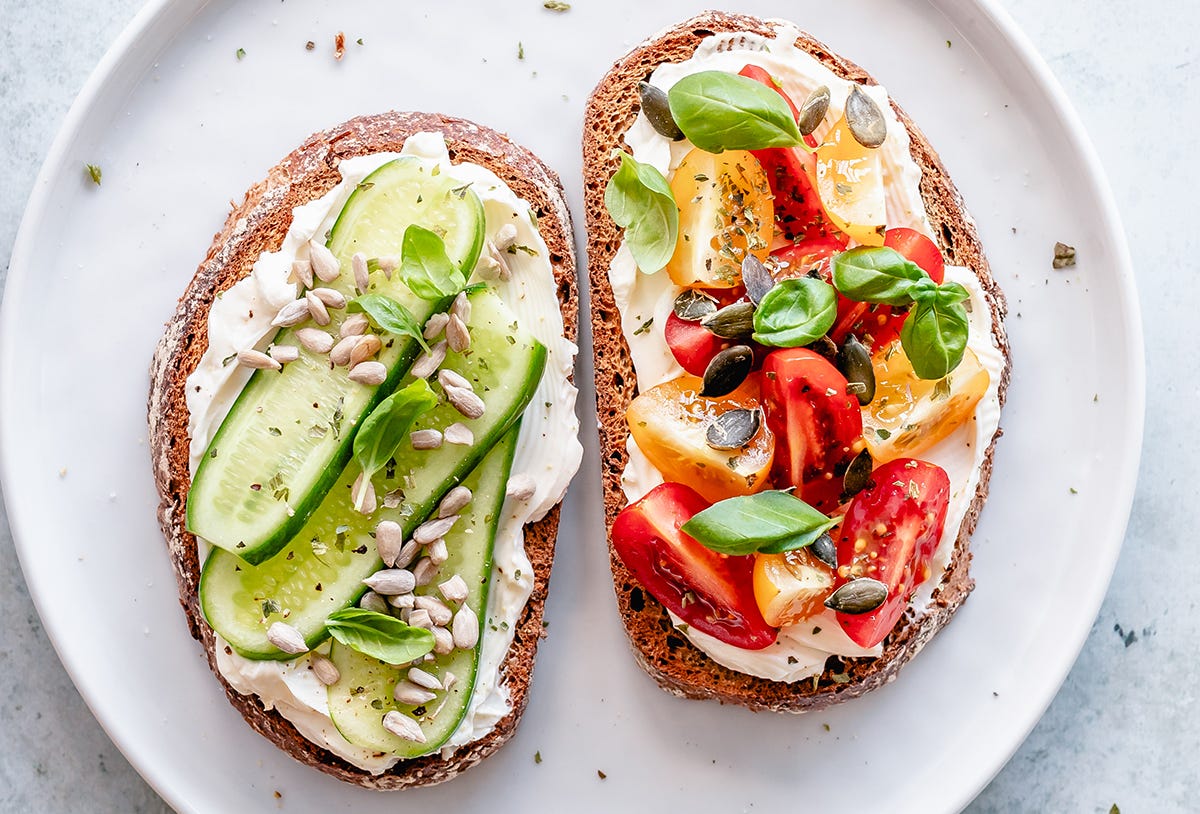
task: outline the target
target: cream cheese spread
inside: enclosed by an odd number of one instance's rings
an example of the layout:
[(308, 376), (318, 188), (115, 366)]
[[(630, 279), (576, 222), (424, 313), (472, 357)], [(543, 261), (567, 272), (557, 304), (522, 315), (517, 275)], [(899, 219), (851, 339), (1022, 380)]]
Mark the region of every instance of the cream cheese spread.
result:
[[(294, 258), (306, 256), (308, 240), (329, 230), (355, 187), (376, 169), (402, 155), (421, 159), (474, 189), (484, 203), (487, 234), (492, 236), (505, 224), (516, 226), (518, 244), (534, 248), (535, 254), (520, 252), (507, 257), (511, 278), (491, 285), (522, 323), (548, 349), (546, 369), (522, 421), (511, 474), (527, 474), (537, 486), (533, 497), (525, 501), (507, 500), (495, 538), (493, 571), (474, 693), (464, 719), (442, 750), (445, 756), (489, 733), (512, 709), (500, 672), (522, 611), (533, 589), (533, 570), (523, 547), (523, 525), (539, 520), (560, 501), (583, 456), (574, 407), (577, 392), (570, 380), (578, 347), (565, 337), (549, 252), (535, 226), (530, 206), (488, 169), (471, 163), (452, 164), (441, 133), (418, 133), (407, 139), (400, 153), (378, 153), (344, 160), (339, 167), (343, 181), (322, 197), (293, 210), (293, 221), (279, 251), (261, 254), (251, 273), (214, 301), (209, 317), (209, 348), (186, 384), (192, 473), (251, 372), (221, 360), (241, 349), (264, 346), (275, 333), (269, 322), (278, 309), (296, 297), (296, 287), (287, 281)], [(268, 709), (275, 708), (309, 740), (368, 772), (381, 773), (396, 763), (398, 758), (349, 744), (334, 727), (328, 713), (326, 688), (316, 680), (304, 657), (289, 662), (255, 661), (226, 650), (225, 643), (217, 638), (217, 665), (223, 677), (240, 693), (257, 695)], [(208, 551), (201, 540), (201, 559)]]
[[(990, 376), (990, 383), (972, 418), (920, 457), (946, 469), (952, 490), (944, 532), (931, 562), (931, 576), (917, 588), (910, 605), (918, 613), (926, 608), (950, 561), (959, 530), (974, 497), (986, 451), (999, 425), (1000, 404), (998, 391), (1005, 361), (992, 336), (991, 310), (975, 275), (968, 269), (947, 266), (945, 280), (961, 283), (969, 292), (969, 346)], [(648, 81), (665, 91), (686, 75), (708, 70), (737, 73), (749, 62), (763, 67), (792, 99), (801, 100), (822, 84), (831, 88), (830, 110), (815, 134), (818, 142), (841, 116), (853, 83), (836, 76), (818, 60), (793, 45), (800, 31), (790, 23), (775, 23), (775, 38), (746, 33), (713, 35), (705, 39), (688, 61), (659, 65)], [(880, 655), (882, 647), (862, 648), (845, 636), (831, 610), (781, 630), (776, 643), (760, 651), (738, 648), (673, 620), (691, 642), (717, 662), (736, 671), (778, 681), (792, 682), (820, 673), (829, 655), (855, 657)], [(627, 246), (621, 245), (610, 264), (609, 277), (641, 392), (684, 374), (659, 332), (637, 331), (652, 317), (656, 326), (665, 324), (679, 289), (665, 272), (641, 274)], [(908, 132), (895, 115), (882, 86), (862, 86), (885, 114), (888, 136), (879, 150), (885, 186), (887, 226), (915, 229), (933, 239), (920, 191), (921, 170), (911, 158)], [(692, 147), (686, 140), (673, 142), (656, 132), (641, 113), (624, 137), (636, 160), (653, 165), (669, 178)], [(622, 476), (622, 487), (629, 502), (639, 499), (664, 480), (629, 436), (629, 461)]]

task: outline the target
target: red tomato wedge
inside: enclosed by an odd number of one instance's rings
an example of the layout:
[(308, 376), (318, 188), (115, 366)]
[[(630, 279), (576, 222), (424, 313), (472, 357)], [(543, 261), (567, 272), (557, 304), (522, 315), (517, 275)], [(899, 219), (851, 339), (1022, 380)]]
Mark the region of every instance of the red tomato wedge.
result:
[(694, 515), (712, 505), (688, 486), (676, 483), (664, 483), (621, 511), (613, 524), (612, 539), (616, 552), (640, 583), (651, 595), (693, 628), (734, 646), (755, 651), (776, 642), (777, 630), (765, 622), (758, 608), (753, 589), (753, 557), (723, 555), (709, 549), (681, 531), (681, 526)]
[(777, 486), (793, 485), (800, 498), (819, 510), (828, 513), (837, 508), (843, 487), (842, 478), (849, 463), (863, 447), (861, 409), (855, 396), (847, 393), (847, 381), (833, 365), (814, 351), (802, 348), (784, 348), (769, 353), (763, 362), (762, 397), (768, 426), (776, 436), (775, 481)]
[(901, 618), (915, 588), (930, 576), (929, 564), (943, 532), (949, 500), (950, 484), (945, 470), (933, 464), (912, 459), (895, 459), (880, 466), (873, 472), (870, 486), (852, 499), (846, 512), (838, 542), (838, 563), (836, 588), (857, 577), (870, 577), (883, 582), (888, 588), (888, 597), (878, 609), (866, 614), (836, 613), (839, 624), (852, 640), (864, 647), (871, 647), (883, 641)]
[[(839, 241), (843, 248), (848, 239), (828, 223), (815, 189), (816, 167), (816, 155), (798, 148), (770, 148), (751, 151), (766, 172), (774, 199), (776, 227), (786, 239), (795, 241), (823, 237), (828, 237)], [(740, 71), (740, 75), (757, 81), (778, 92), (791, 108), (794, 117), (799, 118), (799, 111), (794, 103), (773, 80), (767, 71), (756, 65), (747, 65)], [(815, 148), (818, 142), (810, 135), (804, 138), (807, 145)]]

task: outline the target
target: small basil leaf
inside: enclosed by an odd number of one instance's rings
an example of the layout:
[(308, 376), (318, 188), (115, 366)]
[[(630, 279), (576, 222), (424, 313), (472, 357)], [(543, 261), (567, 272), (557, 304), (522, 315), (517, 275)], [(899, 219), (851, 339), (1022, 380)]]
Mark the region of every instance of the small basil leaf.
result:
[(781, 347), (795, 347), (807, 345), (825, 335), (833, 326), (837, 312), (837, 296), (834, 288), (822, 280), (809, 277), (782, 280), (766, 293), (754, 313), (754, 340), (766, 345)]
[(752, 150), (776, 147), (792, 147), (802, 144), (802, 138), (790, 108), (780, 94), (763, 84), (749, 78), (720, 71), (702, 71), (685, 77), (675, 84), (668, 93), (671, 113), (677, 124), (694, 146), (711, 153), (720, 153), (726, 150)]
[(422, 657), (434, 649), (434, 638), (431, 632), (425, 629), (411, 626), (387, 614), (356, 608), (348, 608), (331, 614), (326, 620), (326, 626), (331, 636), (339, 642), (355, 651), (393, 665), (401, 665)]
[(904, 322), (900, 336), (902, 346), (912, 365), (914, 371), (921, 379), (942, 379), (961, 362), (967, 344), (969, 323), (966, 311), (961, 302), (942, 303), (937, 297), (916, 304)]
[(967, 300), (971, 297), (970, 293), (963, 285), (953, 282), (940, 284), (937, 290), (937, 296), (939, 302), (946, 305)]
[(637, 161), (627, 154), (622, 152), (620, 167), (610, 180), (605, 191), (605, 204), (614, 222), (626, 230), (625, 240), (640, 270), (646, 273), (654, 273), (663, 268), (674, 253), (678, 237), (679, 211), (666, 178), (655, 167)]
[(354, 496), (356, 508), (360, 507), (371, 477), (384, 467), (402, 441), (406, 439), (409, 430), (414, 420), (437, 404), (437, 397), (424, 379), (419, 379), (383, 400), (365, 419), (355, 435), (353, 443), (353, 457), (363, 470), (362, 489)]
[(830, 519), (800, 499), (782, 491), (767, 491), (758, 494), (735, 497), (720, 501), (690, 518), (681, 528), (685, 532), (710, 549), (722, 553), (734, 555), (749, 554), (761, 550), (763, 546), (779, 543), (810, 532), (814, 529), (828, 529)]
[(402, 242), (401, 278), (416, 295), (428, 301), (435, 301), (458, 294), (466, 284), (465, 276), (448, 257), (443, 239), (434, 232), (413, 223), (405, 231)]
[(901, 306), (910, 304), (913, 300), (911, 292), (914, 283), (929, 277), (920, 267), (904, 258), (900, 253), (889, 247), (858, 247), (835, 255), (832, 261), (833, 283), (837, 290), (848, 298), (856, 301)]
[(840, 518), (829, 518), (826, 523), (813, 529), (798, 534), (760, 547), (758, 551), (762, 553), (778, 554), (810, 546), (819, 538), (841, 522)]
[(365, 294), (347, 303), (348, 312), (365, 312), (379, 329), (400, 336), (408, 336), (416, 340), (427, 353), (430, 349), (423, 336), (423, 329), (412, 314), (404, 305), (385, 295), (379, 294)]

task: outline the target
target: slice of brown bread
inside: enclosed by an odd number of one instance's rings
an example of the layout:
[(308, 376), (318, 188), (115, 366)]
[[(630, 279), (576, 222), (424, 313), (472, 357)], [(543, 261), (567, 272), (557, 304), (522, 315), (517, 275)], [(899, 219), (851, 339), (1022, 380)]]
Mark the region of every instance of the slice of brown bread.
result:
[(561, 507), (556, 505), (543, 519), (525, 526), (525, 549), (534, 569), (534, 589), (516, 628), (513, 644), (501, 669), (513, 709), (487, 736), (459, 749), (449, 760), (436, 755), (403, 761), (379, 776), (362, 771), (304, 738), (279, 712), (264, 709), (257, 697), (238, 694), (216, 671), (213, 632), (202, 617), (197, 594), (200, 570), (195, 537), (185, 529), (185, 502), (190, 483), (185, 382), (208, 347), (207, 320), (214, 298), (249, 273), (260, 253), (279, 249), (291, 222), (293, 208), (318, 198), (342, 180), (337, 168), (342, 159), (373, 153), (400, 150), (409, 135), (427, 130), (443, 133), (453, 163), (471, 162), (488, 168), (531, 205), (550, 253), (567, 338), (575, 340), (578, 314), (572, 229), (559, 178), (535, 156), (503, 135), (471, 122), (435, 114), (392, 112), (357, 118), (315, 134), (279, 163), (235, 205), (186, 290), (152, 360), (148, 415), (153, 467), (160, 500), (158, 515), (177, 577), (180, 597), (192, 635), (204, 645), (210, 666), (224, 686), (229, 699), (253, 728), (298, 760), (348, 782), (376, 789), (397, 789), (443, 782), (484, 759), (511, 737), (526, 706), (537, 644), (543, 633), (542, 618)]
[[(583, 150), (592, 332), (595, 351), (595, 373), (606, 521), (610, 534), (609, 554), (615, 591), (622, 620), (638, 663), (667, 691), (685, 697), (735, 703), (755, 709), (794, 712), (817, 709), (863, 694), (894, 679), (901, 666), (914, 656), (950, 618), (971, 591), (969, 541), (988, 493), (995, 437), (983, 463), (979, 485), (958, 536), (953, 556), (927, 611), (917, 616), (910, 611), (885, 642), (882, 656), (871, 659), (842, 659), (831, 657), (819, 678), (791, 683), (773, 682), (723, 668), (693, 646), (672, 625), (665, 609), (642, 588), (611, 547), (611, 528), (616, 515), (627, 504), (619, 482), (627, 460), (625, 411), (637, 392), (635, 375), (608, 277), (610, 265), (624, 233), (610, 218), (604, 203), (605, 186), (619, 164), (613, 148), (625, 148), (623, 137), (641, 109), (637, 83), (647, 79), (658, 64), (688, 60), (705, 37), (715, 33), (744, 32), (771, 36), (775, 31), (769, 22), (752, 16), (707, 12), (673, 27), (642, 44), (618, 61), (592, 92), (586, 111)], [(920, 187), (927, 213), (947, 262), (974, 270), (992, 310), (994, 339), (1007, 360), (998, 392), (1003, 403), (1009, 377), (1009, 350), (1002, 319), (1008, 310), (1002, 293), (992, 277), (972, 220), (938, 156), (920, 130), (893, 100), (891, 105), (910, 134), (912, 157), (923, 172)], [(795, 43), (844, 78), (868, 85), (877, 84), (867, 72), (803, 33)]]

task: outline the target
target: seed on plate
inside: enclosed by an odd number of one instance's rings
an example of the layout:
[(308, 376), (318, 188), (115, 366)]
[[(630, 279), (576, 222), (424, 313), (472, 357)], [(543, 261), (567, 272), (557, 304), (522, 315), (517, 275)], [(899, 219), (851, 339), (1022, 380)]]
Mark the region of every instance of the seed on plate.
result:
[(351, 266), (356, 288), (359, 293), (366, 293), (369, 287), (369, 273), (366, 255), (361, 252), (356, 252), (351, 259)]
[(362, 580), (362, 582), (377, 593), (383, 596), (391, 596), (409, 593), (416, 587), (415, 577), (412, 572), (398, 568), (383, 569)]
[[(368, 516), (374, 513), (377, 507), (377, 499), (375, 489), (373, 483), (368, 480), (364, 485), (363, 480), (365, 473), (360, 473), (354, 483), (351, 491), (352, 503), (358, 510), (362, 514)], [(361, 509), (357, 506), (360, 490), (366, 490), (362, 500)]]
[(353, 367), (371, 358), (382, 349), (382, 342), (378, 335), (372, 334), (364, 334), (358, 338), (359, 340), (351, 350), (349, 362), (350, 366)]
[(415, 608), (409, 613), (407, 622), (410, 626), (430, 629), (433, 625), (429, 612), (423, 609), (417, 609)]
[(876, 383), (870, 352), (855, 336), (850, 335), (840, 348), (837, 358), (837, 366), (848, 382), (847, 392), (855, 394), (861, 406), (867, 406), (874, 398)]
[(422, 429), (410, 433), (410, 438), (413, 449), (422, 450), (435, 449), (441, 447), (443, 440), (443, 436), (441, 432), (435, 429)]
[(415, 602), (415, 607), (424, 610), (429, 613), (430, 618), (435, 625), (444, 626), (450, 623), (453, 615), (452, 611), (442, 601), (431, 595), (417, 596)]
[(393, 564), (394, 567), (407, 568), (414, 560), (422, 547), (420, 544), (410, 540), (403, 545), (398, 554)]
[(449, 690), (458, 681), (457, 676), (453, 673), (448, 671), (444, 673), (442, 688), (445, 690)]
[(409, 370), (416, 379), (425, 379), (435, 373), (445, 359), (447, 351), (447, 344), (444, 340), (432, 346), (429, 352), (422, 354)]
[(403, 611), (410, 610), (415, 607), (415, 595), (411, 593), (407, 593), (387, 597), (387, 603), (393, 608)]
[(673, 304), (673, 312), (679, 318), (685, 321), (694, 322), (699, 321), (718, 310), (716, 301), (710, 296), (696, 289), (686, 289), (677, 296)]
[(419, 743), (426, 743), (427, 739), (420, 727), (413, 719), (395, 710), (391, 710), (383, 716), (382, 726), (390, 733), (404, 740)]
[(351, 352), (357, 344), (360, 337), (359, 335), (349, 335), (344, 337), (333, 346), (330, 352), (330, 361), (337, 366), (345, 366), (349, 364)]
[(237, 355), (237, 361), (239, 365), (253, 369), (268, 369), (277, 371), (282, 369), (281, 363), (267, 354), (251, 349), (239, 351)]
[(758, 408), (750, 409), (739, 408), (722, 413), (710, 423), (706, 431), (706, 441), (711, 448), (722, 450), (730, 450), (743, 449), (757, 434), (761, 426), (761, 416)]
[(843, 476), (843, 490), (841, 494), (841, 501), (844, 502), (865, 489), (869, 484), (873, 468), (873, 461), (869, 449), (865, 448), (852, 459)]
[(447, 443), (466, 446), (471, 446), (474, 442), (473, 432), (462, 423), (457, 422), (445, 428), (444, 433), (444, 438)]
[(807, 136), (814, 132), (826, 116), (829, 107), (831, 94), (829, 87), (822, 85), (815, 89), (802, 104), (797, 121), (797, 125), (801, 134)]
[(886, 138), (886, 121), (876, 102), (855, 83), (847, 100), (845, 108), (845, 117), (852, 136), (862, 145), (869, 148), (877, 148), (883, 144)]
[(311, 263), (315, 276), (323, 282), (331, 282), (340, 275), (340, 265), (337, 259), (325, 245), (314, 239), (309, 241)]
[(444, 388), (448, 401), (462, 415), (469, 419), (476, 419), (482, 416), (485, 411), (485, 404), (481, 398), (471, 390), (453, 386)]
[(326, 657), (318, 653), (313, 653), (310, 657), (310, 664), (312, 671), (320, 683), (326, 686), (329, 686), (338, 682), (340, 678), (340, 672), (334, 663)]
[(442, 681), (430, 673), (418, 667), (413, 667), (408, 670), (406, 677), (410, 683), (429, 690), (437, 690), (442, 689)]
[(334, 338), (325, 331), (315, 328), (301, 328), (296, 333), (296, 338), (303, 347), (311, 352), (319, 354), (325, 354), (330, 352), (334, 345)]
[(473, 390), (473, 385), (464, 377), (455, 371), (448, 369), (441, 369), (438, 374), (438, 381), (444, 388), (448, 386), (455, 386), (470, 390)]
[(266, 636), (269, 643), (285, 653), (294, 655), (307, 652), (309, 649), (302, 634), (294, 627), (286, 623), (276, 621), (269, 626)]
[(809, 547), (810, 553), (823, 563), (833, 569), (837, 569), (837, 556), (836, 545), (830, 534), (824, 533), (817, 538)]
[(825, 606), (835, 611), (848, 614), (857, 615), (869, 613), (880, 607), (887, 600), (888, 588), (884, 583), (868, 577), (861, 577), (845, 583), (831, 594), (824, 602)]
[(432, 315), (425, 324), (423, 331), (423, 337), (427, 340), (431, 340), (443, 332), (450, 318), (449, 314), (443, 312), (439, 312)]
[(453, 516), (426, 521), (416, 528), (412, 535), (412, 540), (423, 545), (427, 545), (444, 536), (454, 526), (458, 519), (457, 515)]
[(487, 252), (482, 252), (473, 273), (482, 280), (495, 280), (500, 277), (501, 267), (499, 261), (491, 254)]
[(461, 649), (473, 649), (479, 640), (479, 624), (477, 616), (468, 606), (464, 605), (453, 616), (451, 631), (455, 647)]
[(322, 302), (327, 308), (338, 309), (342, 309), (346, 307), (346, 297), (340, 292), (330, 288), (321, 287), (314, 289), (310, 292)]
[(427, 555), (431, 561), (438, 565), (445, 563), (448, 558), (448, 547), (446, 542), (442, 537), (427, 545)]
[(774, 286), (776, 281), (765, 265), (753, 254), (747, 254), (742, 262), (741, 271), (743, 284), (752, 303), (756, 306), (761, 302), (763, 298)]
[(299, 348), (293, 345), (286, 345), (274, 345), (269, 350), (270, 357), (281, 364), (286, 364), (295, 361), (299, 358)]
[(753, 304), (749, 302), (737, 302), (719, 309), (701, 319), (701, 325), (715, 335), (724, 338), (734, 339), (748, 336), (754, 332), (753, 318), (755, 309)]
[(514, 245), (517, 238), (517, 230), (514, 224), (506, 223), (497, 230), (494, 240), (494, 245), (498, 252), (505, 252)]
[(393, 568), (403, 545), (403, 530), (399, 524), (390, 520), (383, 520), (375, 528), (375, 535), (374, 539), (377, 552), (380, 558), (388, 568)]
[(438, 518), (446, 518), (457, 514), (471, 502), (473, 495), (470, 489), (461, 485), (453, 488), (441, 500), (438, 507)]
[(439, 566), (426, 557), (419, 560), (413, 570), (416, 580), (417, 586), (424, 586), (430, 584), (436, 576)]
[(348, 378), (353, 381), (370, 386), (380, 385), (386, 380), (387, 370), (383, 364), (375, 361), (365, 361), (358, 364), (349, 371)]
[(360, 599), (358, 605), (361, 609), (373, 611), (380, 613), (387, 613), (388, 609), (388, 602), (381, 596), (373, 591), (367, 591)]
[(464, 579), (460, 575), (456, 574), (438, 585), (438, 589), (446, 601), (458, 604), (465, 601), (469, 593), (469, 589)]
[(305, 288), (311, 288), (314, 282), (312, 266), (310, 261), (306, 259), (295, 259), (292, 264), (290, 279), (294, 282), (298, 282)]
[(642, 110), (653, 129), (661, 135), (673, 141), (682, 140), (685, 136), (674, 119), (670, 109), (667, 92), (647, 82), (641, 81), (638, 86)]
[(460, 317), (452, 314), (446, 327), (446, 339), (451, 350), (460, 353), (467, 350), (470, 346), (470, 335), (466, 325)]
[(450, 310), (450, 314), (459, 318), (465, 323), (469, 323), (471, 312), (471, 302), (464, 290), (457, 295)]
[(383, 272), (387, 280), (391, 280), (392, 273), (400, 266), (400, 259), (394, 255), (383, 255), (375, 259), (377, 268)]
[[(494, 260), (496, 266), (495, 277), (503, 281), (508, 281), (511, 277), (511, 272), (502, 250), (498, 249), (497, 245), (489, 239), (485, 245), (487, 254)], [(515, 240), (515, 227), (513, 233)]]
[(369, 321), (366, 315), (362, 313), (357, 313), (349, 316), (343, 321), (339, 329), (339, 336), (343, 338), (360, 335), (366, 332), (369, 325)]
[(329, 324), (331, 320), (328, 310), (324, 302), (311, 291), (305, 295), (305, 297), (310, 314), (315, 323), (320, 326), (324, 326)]
[(527, 500), (535, 494), (536, 490), (536, 484), (532, 477), (525, 473), (519, 473), (510, 477), (507, 483), (506, 490), (506, 496), (510, 497), (516, 500)]
[(272, 326), (281, 327), (292, 327), (305, 321), (311, 316), (306, 298), (301, 298), (292, 301), (280, 309), (272, 321)]
[(452, 652), (455, 646), (452, 634), (446, 627), (439, 626), (435, 626), (430, 630), (434, 637), (435, 643), (433, 653), (439, 655), (444, 655)]
[(707, 397), (719, 397), (727, 395), (737, 389), (745, 380), (753, 367), (754, 355), (753, 351), (748, 345), (737, 345), (718, 352), (710, 361), (704, 373), (700, 395)]

